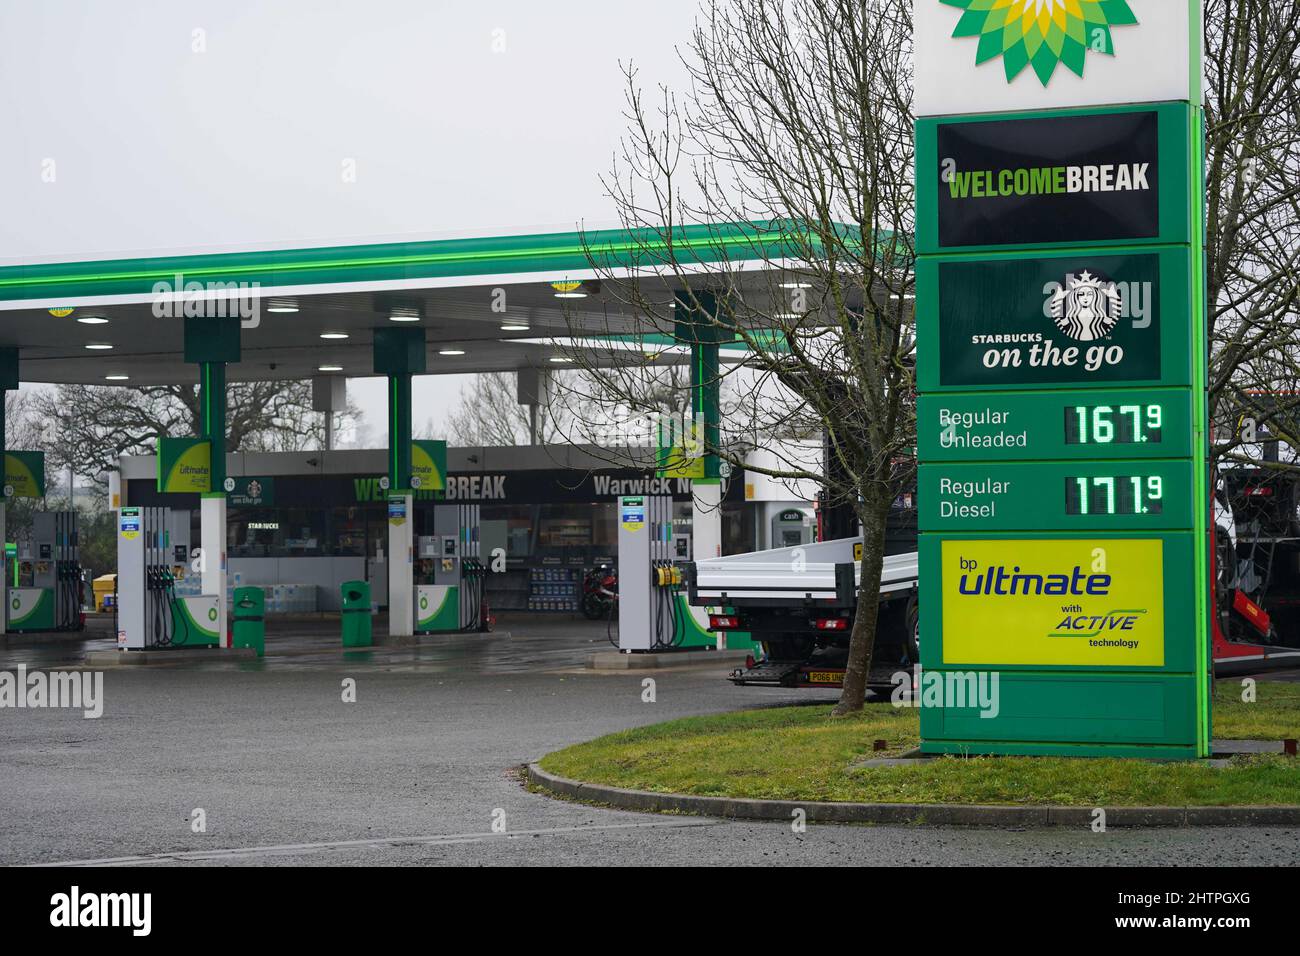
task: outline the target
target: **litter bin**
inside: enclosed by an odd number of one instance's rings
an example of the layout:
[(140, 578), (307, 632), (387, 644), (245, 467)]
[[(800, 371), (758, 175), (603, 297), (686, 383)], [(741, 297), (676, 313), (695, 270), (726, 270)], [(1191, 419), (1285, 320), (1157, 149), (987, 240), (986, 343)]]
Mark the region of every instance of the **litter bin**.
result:
[(345, 582), (341, 585), (342, 631), (342, 642), (344, 647), (367, 647), (372, 645), (371, 600), (369, 583), (365, 581), (354, 580)]
[(232, 634), (232, 646), (238, 648), (255, 648), (259, 657), (264, 656), (265, 638), (264, 614), (265, 610), (265, 595), (262, 587), (238, 587), (233, 591)]

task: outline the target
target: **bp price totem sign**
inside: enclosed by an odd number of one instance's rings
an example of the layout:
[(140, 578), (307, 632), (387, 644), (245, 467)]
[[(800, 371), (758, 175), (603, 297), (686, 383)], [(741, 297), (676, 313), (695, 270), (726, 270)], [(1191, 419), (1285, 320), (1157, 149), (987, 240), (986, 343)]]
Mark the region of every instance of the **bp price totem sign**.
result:
[(921, 582), (922, 750), (933, 753), (1055, 754), (1190, 758), (1209, 754), (1208, 538), (1209, 528), (1200, 85), (1201, 6), (1192, 0), (916, 0), (918, 431)]

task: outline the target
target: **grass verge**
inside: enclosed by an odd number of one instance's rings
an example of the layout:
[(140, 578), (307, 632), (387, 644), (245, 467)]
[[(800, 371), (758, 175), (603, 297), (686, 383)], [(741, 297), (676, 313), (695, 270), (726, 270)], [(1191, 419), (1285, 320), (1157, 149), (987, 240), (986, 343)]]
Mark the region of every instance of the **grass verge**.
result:
[[(1028, 758), (943, 758), (910, 766), (851, 769), (852, 764), (872, 754), (873, 740), (884, 739), (895, 754), (918, 744), (917, 711), (869, 703), (861, 715), (831, 719), (829, 706), (781, 707), (683, 719), (613, 734), (549, 754), (539, 762), (547, 772), (582, 781), (633, 789), (709, 796), (820, 801), (1106, 806), (1155, 806), (1300, 805), (1300, 759), (1274, 755), (1235, 758), (1229, 768), (1115, 759)], [(1214, 734), (1219, 739), (1279, 739), (1300, 735), (1300, 685), (1260, 683), (1256, 703), (1242, 703), (1235, 683), (1223, 683), (1216, 693)]]

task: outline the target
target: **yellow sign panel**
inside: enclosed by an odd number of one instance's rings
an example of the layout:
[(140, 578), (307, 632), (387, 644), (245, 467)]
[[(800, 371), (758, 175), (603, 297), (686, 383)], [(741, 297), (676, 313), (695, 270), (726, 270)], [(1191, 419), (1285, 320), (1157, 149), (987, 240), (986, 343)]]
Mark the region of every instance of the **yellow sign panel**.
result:
[(950, 540), (941, 542), (943, 664), (996, 665), (1164, 666), (1163, 549), (1160, 540)]
[(706, 473), (704, 456), (698, 452), (690, 453), (680, 445), (665, 450), (662, 465), (658, 472), (661, 477), (690, 479), (704, 478)]
[(445, 441), (427, 440), (413, 440), (411, 446), (411, 471), (413, 479), (413, 486), (424, 492), (445, 490), (446, 446)]
[(163, 436), (158, 439), (158, 491), (164, 493), (205, 493), (211, 491), (211, 442), (196, 438), (171, 438)]

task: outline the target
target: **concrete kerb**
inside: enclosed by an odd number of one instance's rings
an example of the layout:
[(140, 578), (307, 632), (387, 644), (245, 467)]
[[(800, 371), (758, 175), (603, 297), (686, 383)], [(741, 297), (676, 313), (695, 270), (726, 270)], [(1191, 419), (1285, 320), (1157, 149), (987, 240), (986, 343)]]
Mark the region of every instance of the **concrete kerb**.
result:
[(201, 648), (125, 651), (114, 649), (90, 651), (85, 655), (84, 664), (88, 667), (119, 667), (190, 663), (208, 663), (258, 659), (254, 648), (233, 648), (205, 647)]
[[(633, 811), (688, 814), (735, 819), (790, 821), (795, 810), (804, 810), (808, 822), (982, 827), (1003, 829), (1090, 826), (1094, 820), (1094, 808), (1042, 806), (848, 803), (713, 797), (631, 790), (572, 780), (546, 772), (537, 763), (529, 763), (526, 776), (531, 785), (557, 796)], [(1106, 827), (1235, 827), (1300, 826), (1300, 806), (1237, 806), (1229, 807), (1105, 807)]]
[(659, 669), (742, 662), (753, 652), (744, 650), (722, 650), (701, 649), (696, 651), (685, 651), (658, 653), (630, 654), (615, 650), (597, 651), (588, 655), (586, 665), (588, 670), (628, 670)]
[[(116, 648), (88, 651), (83, 658), (83, 667), (116, 667), (227, 662), (260, 659), (253, 648), (198, 647), (194, 648), (162, 648), (151, 650), (122, 651)], [(354, 660), (354, 655), (368, 652), (377, 653), (412, 650), (436, 646), (439, 638), (472, 635), (510, 640), (510, 631), (494, 631), (480, 635), (476, 632), (456, 632), (420, 634), (409, 636), (374, 635), (372, 644), (358, 647), (346, 647), (335, 641), (306, 646), (271, 646), (266, 656), (283, 657), (308, 656), (318, 657), (331, 651)]]

